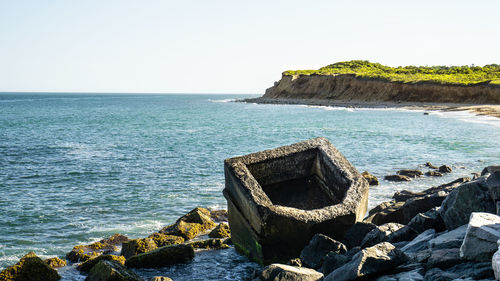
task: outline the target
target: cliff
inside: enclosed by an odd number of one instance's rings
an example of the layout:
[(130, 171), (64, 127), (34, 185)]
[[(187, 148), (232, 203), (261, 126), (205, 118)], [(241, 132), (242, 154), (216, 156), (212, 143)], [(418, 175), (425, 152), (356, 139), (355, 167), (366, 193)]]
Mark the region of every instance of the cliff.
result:
[(291, 100), (324, 100), (346, 102), (412, 102), (470, 104), (500, 104), (500, 86), (484, 83), (469, 85), (461, 85), (443, 84), (428, 82), (419, 82), (411, 83), (386, 81), (382, 79), (362, 78), (353, 74), (303, 75), (305, 74), (291, 75), (283, 74), (282, 79), (266, 90), (265, 94), (261, 99), (270, 100), (286, 99)]

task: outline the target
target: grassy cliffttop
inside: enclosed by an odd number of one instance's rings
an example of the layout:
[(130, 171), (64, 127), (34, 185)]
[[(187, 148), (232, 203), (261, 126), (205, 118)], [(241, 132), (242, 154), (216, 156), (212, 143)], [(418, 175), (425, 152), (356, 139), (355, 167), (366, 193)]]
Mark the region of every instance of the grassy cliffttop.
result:
[(481, 84), (500, 85), (500, 65), (496, 64), (490, 64), (482, 67), (478, 66), (406, 66), (392, 67), (361, 60), (353, 60), (351, 61), (339, 62), (325, 66), (317, 70), (290, 70), (283, 72), (283, 75), (324, 75), (353, 74), (357, 77), (366, 78), (380, 79), (393, 82), (411, 83), (426, 82), (451, 85), (468, 85)]

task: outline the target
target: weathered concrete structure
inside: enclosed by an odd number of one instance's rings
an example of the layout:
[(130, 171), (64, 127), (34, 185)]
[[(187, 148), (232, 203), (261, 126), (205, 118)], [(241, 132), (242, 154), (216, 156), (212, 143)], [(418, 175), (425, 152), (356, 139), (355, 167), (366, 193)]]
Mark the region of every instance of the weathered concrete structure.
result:
[(326, 138), (317, 138), (295, 144), (225, 160), (225, 188), (223, 192), (228, 202), (228, 217), (232, 235), (232, 240), (237, 249), (255, 260), (265, 264), (282, 261), (298, 257), (301, 251), (308, 243), (314, 234), (319, 233), (341, 240), (346, 230), (356, 222), (362, 220), (366, 212), (369, 187), (368, 183), (334, 146)]

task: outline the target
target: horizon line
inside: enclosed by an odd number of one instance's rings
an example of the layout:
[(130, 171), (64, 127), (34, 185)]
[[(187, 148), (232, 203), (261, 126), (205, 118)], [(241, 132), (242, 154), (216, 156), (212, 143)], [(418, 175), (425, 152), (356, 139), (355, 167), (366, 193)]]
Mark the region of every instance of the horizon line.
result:
[(261, 93), (240, 93), (222, 92), (224, 93), (218, 92), (213, 93), (205, 92), (148, 92), (111, 92), (89, 91), (0, 91), (0, 94), (6, 94), (10, 93), (15, 94), (27, 93), (34, 94), (147, 94), (170, 95), (181, 95), (185, 94), (198, 95), (258, 95)]

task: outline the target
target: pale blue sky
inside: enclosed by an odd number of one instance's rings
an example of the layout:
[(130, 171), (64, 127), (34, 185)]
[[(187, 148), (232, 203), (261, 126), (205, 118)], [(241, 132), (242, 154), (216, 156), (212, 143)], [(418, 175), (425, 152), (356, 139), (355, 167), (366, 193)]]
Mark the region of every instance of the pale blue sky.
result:
[(363, 59), (390, 65), (481, 65), (500, 62), (500, 1), (382, 1), (214, 1), (85, 0), (0, 0), (0, 91), (128, 92), (203, 93), (261, 93), (279, 79), (283, 70), (317, 68), (337, 61)]

